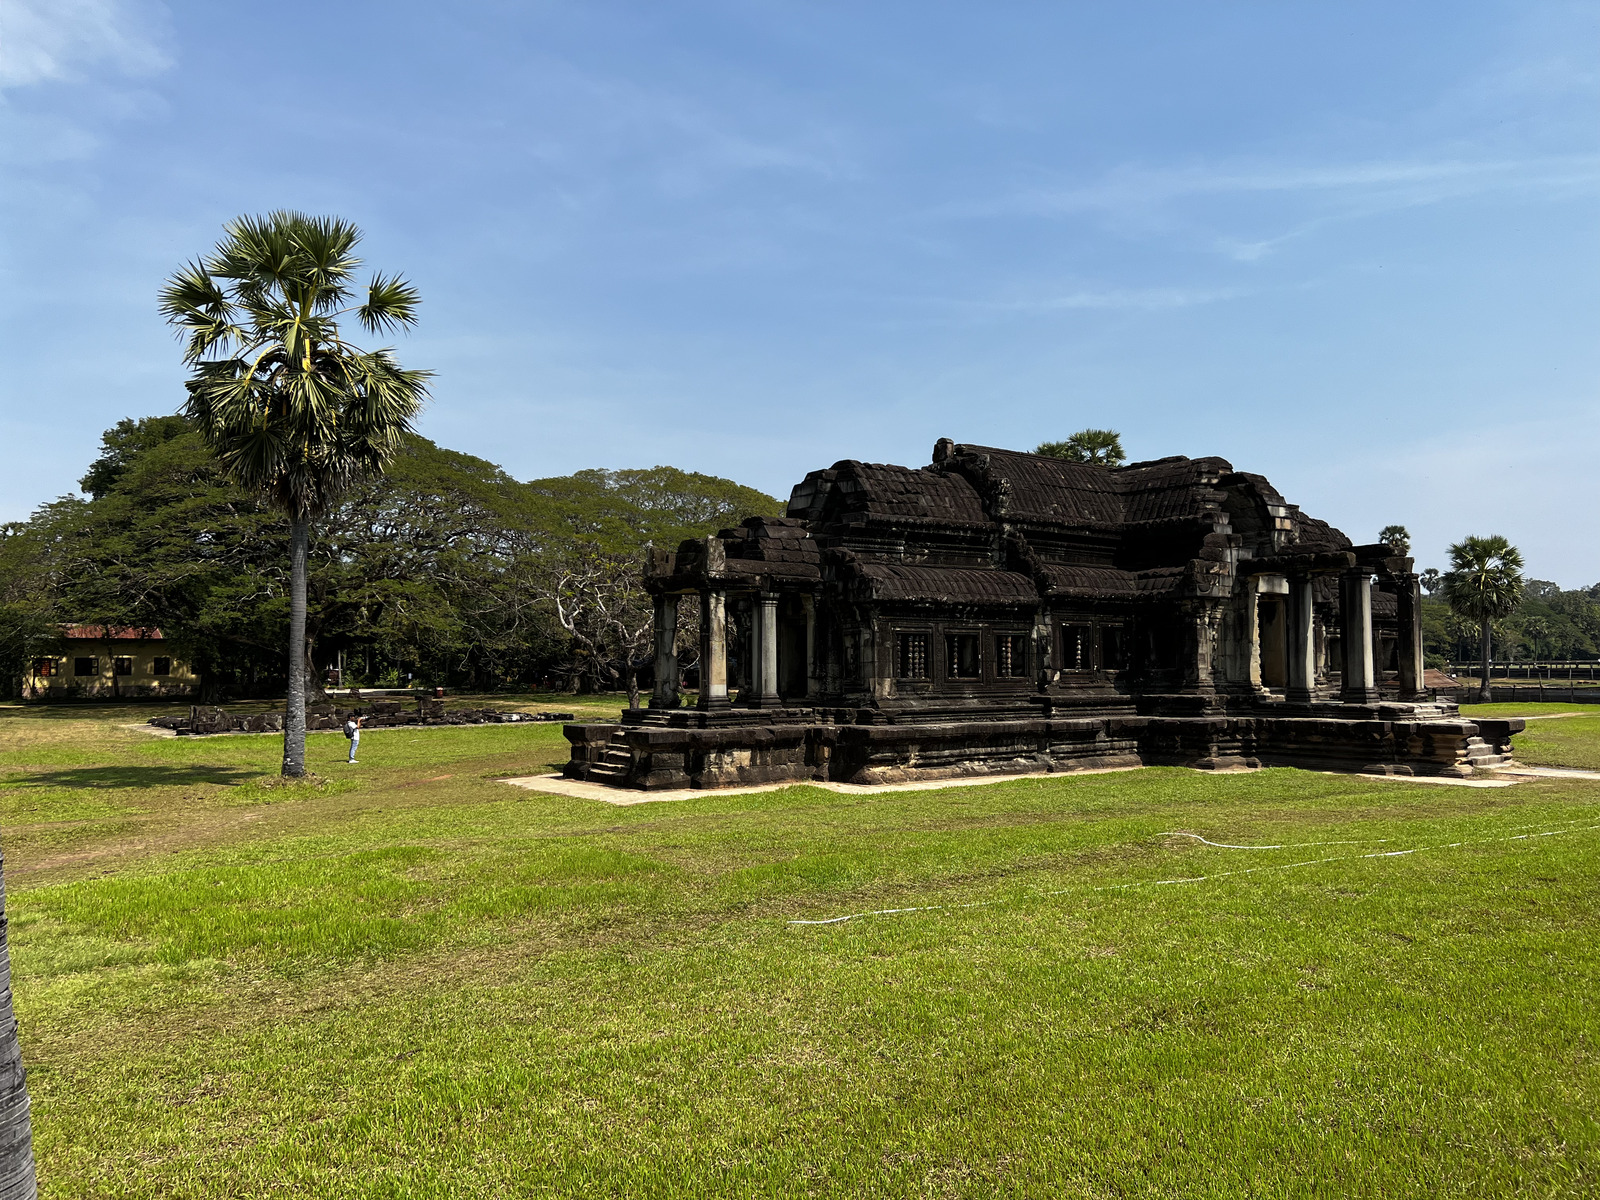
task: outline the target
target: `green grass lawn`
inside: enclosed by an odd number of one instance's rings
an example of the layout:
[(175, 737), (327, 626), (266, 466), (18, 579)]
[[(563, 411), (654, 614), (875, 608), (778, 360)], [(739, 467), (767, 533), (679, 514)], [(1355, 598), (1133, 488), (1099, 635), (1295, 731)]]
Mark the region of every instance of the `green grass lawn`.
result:
[[(148, 710), (0, 708), (0, 803), (19, 1010), (43, 1185), (49, 1197), (464, 1196), (1584, 1196), (1600, 1188), (1600, 783), (1554, 781), (1478, 790), (1281, 770), (1217, 776), (1169, 768), (861, 797), (806, 787), (622, 808), (523, 791), (495, 781), (565, 760), (559, 726), (371, 730), (352, 769), (339, 734), (312, 734), (308, 758), (322, 785), (268, 786), (282, 744), (271, 735), (165, 740), (128, 727)], [(1588, 718), (1530, 722), (1541, 762), (1592, 762), (1600, 732)], [(823, 925), (790, 924), (894, 907), (920, 910)]]
[(1530, 718), (1525, 732), (1514, 738), (1516, 759), (1531, 764), (1569, 766), (1600, 770), (1600, 705), (1547, 703), (1543, 704), (1516, 704), (1462, 705), (1462, 714), (1470, 719), (1474, 714), (1488, 717), (1516, 715)]

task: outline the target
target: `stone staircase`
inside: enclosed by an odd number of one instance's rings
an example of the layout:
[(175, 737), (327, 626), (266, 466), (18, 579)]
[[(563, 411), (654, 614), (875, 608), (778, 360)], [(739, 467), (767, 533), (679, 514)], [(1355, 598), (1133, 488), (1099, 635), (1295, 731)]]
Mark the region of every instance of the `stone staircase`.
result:
[(623, 732), (621, 728), (613, 732), (599, 761), (590, 765), (584, 777), (587, 781), (616, 786), (625, 785), (632, 762), (632, 757), (625, 740)]
[(1508, 764), (1512, 761), (1513, 755), (1500, 753), (1481, 737), (1475, 736), (1466, 739), (1458, 755), (1457, 765), (1470, 771), (1492, 769)]

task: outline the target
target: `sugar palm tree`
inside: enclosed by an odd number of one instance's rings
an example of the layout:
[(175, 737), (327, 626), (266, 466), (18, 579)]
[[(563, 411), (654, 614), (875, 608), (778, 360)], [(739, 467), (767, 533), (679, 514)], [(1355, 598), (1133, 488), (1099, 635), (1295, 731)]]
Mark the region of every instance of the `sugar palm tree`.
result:
[(30, 1106), (13, 1008), (2, 864), (0, 866), (0, 1197), (33, 1200), (37, 1193), (31, 1134)]
[(1520, 605), (1523, 589), (1521, 571), (1524, 564), (1519, 551), (1502, 536), (1494, 535), (1487, 537), (1469, 537), (1449, 548), (1452, 569), (1442, 578), (1445, 599), (1457, 614), (1478, 624), (1480, 632), (1480, 671), (1479, 702), (1491, 703), (1490, 673), (1493, 622), (1509, 616)]
[(192, 369), (184, 413), (195, 422), (226, 473), (242, 488), (261, 493), (288, 517), (290, 529), (290, 642), (282, 774), (296, 777), (305, 774), (306, 618), (306, 567), (311, 527), (356, 478), (384, 471), (424, 401), (430, 372), (402, 369), (389, 349), (361, 350), (342, 337), (339, 320), (352, 313), (370, 335), (413, 326), (420, 301), (416, 288), (397, 276), (373, 275), (359, 304), (354, 299), (358, 228), (339, 219), (279, 211), (233, 221), (212, 253), (174, 273), (160, 293), (160, 311), (185, 341), (184, 360)]
[(1388, 546), (1393, 550), (1396, 556), (1406, 557), (1410, 555), (1410, 536), (1407, 529), (1403, 525), (1391, 524), (1381, 530), (1378, 537), (1379, 542)]
[(1035, 449), (1034, 454), (1062, 459), (1069, 461), (1115, 466), (1121, 465), (1125, 460), (1125, 454), (1120, 441), (1120, 434), (1114, 430), (1086, 429), (1073, 434), (1065, 442), (1044, 442)]

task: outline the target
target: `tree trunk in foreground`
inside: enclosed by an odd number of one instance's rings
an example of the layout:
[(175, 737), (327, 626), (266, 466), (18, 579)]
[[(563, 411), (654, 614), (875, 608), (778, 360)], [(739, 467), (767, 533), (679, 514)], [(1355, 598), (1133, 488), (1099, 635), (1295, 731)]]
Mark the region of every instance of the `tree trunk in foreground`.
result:
[(307, 612), (307, 566), (310, 519), (296, 516), (291, 523), (290, 623), (287, 697), (284, 730), (283, 777), (299, 777), (305, 775), (306, 715), (306, 673), (305, 636)]
[(31, 1133), (30, 1107), (12, 999), (7, 924), (4, 909), (3, 859), (0, 859), (0, 1200), (35, 1200), (37, 1190)]
[(1484, 619), (1481, 626), (1481, 635), (1480, 654), (1481, 670), (1479, 696), (1479, 703), (1492, 703), (1492, 690), (1490, 682), (1492, 637), (1492, 628), (1490, 620)]

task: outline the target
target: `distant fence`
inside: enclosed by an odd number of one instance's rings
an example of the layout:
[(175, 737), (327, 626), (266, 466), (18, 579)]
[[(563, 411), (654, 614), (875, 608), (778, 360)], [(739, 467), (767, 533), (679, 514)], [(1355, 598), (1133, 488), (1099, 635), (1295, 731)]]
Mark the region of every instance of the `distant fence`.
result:
[[(1600, 687), (1558, 684), (1492, 684), (1491, 693), (1494, 703), (1529, 703), (1600, 704)], [(1460, 702), (1476, 702), (1478, 689), (1476, 679), (1462, 679), (1456, 693)]]
[[(1490, 679), (1535, 680), (1547, 682), (1563, 682), (1588, 681), (1600, 683), (1600, 660), (1565, 660), (1561, 661), (1537, 662), (1492, 661), (1490, 665)], [(1475, 661), (1452, 663), (1446, 666), (1447, 672), (1459, 678), (1470, 677), (1474, 680), (1478, 679), (1481, 663)]]

